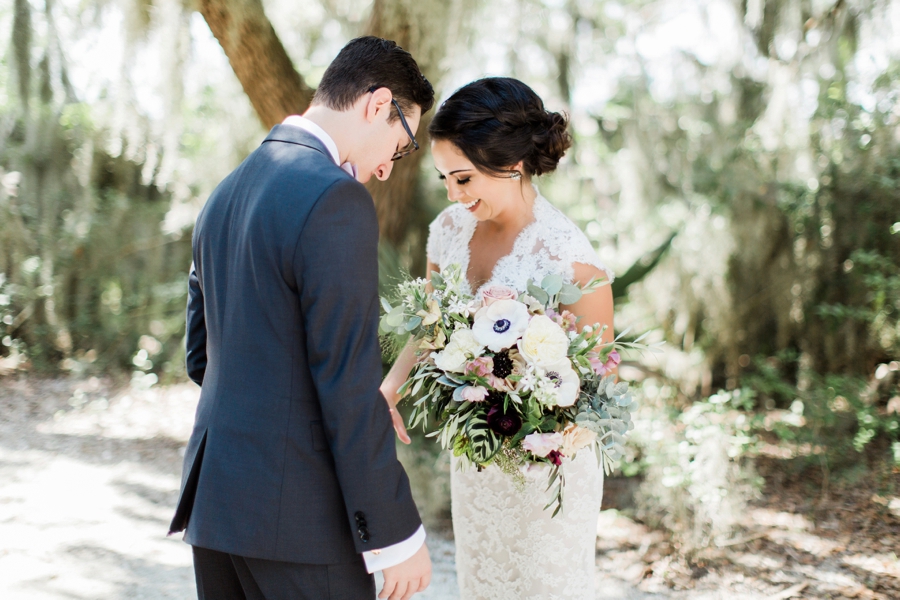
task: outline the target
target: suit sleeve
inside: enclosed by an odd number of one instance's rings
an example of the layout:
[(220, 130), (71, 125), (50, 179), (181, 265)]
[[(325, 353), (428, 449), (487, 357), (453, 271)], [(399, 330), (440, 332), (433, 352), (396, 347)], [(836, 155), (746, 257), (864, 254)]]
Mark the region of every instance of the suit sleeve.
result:
[(377, 248), (378, 236), (377, 220), (371, 197), (360, 183), (343, 177), (319, 198), (304, 227), (294, 257), (294, 274), (298, 283), (305, 326), (308, 361), (321, 408), (326, 431), (356, 548), (360, 553), (393, 545), (412, 536), (422, 524), (412, 497), (407, 476), (396, 456), (394, 434), (387, 404), (378, 389), (382, 376), (381, 356), (377, 330), (379, 317)]
[(207, 339), (203, 293), (193, 263), (189, 275), (188, 299), (186, 319), (186, 368), (189, 378), (198, 385), (202, 385), (207, 364), (206, 343)]

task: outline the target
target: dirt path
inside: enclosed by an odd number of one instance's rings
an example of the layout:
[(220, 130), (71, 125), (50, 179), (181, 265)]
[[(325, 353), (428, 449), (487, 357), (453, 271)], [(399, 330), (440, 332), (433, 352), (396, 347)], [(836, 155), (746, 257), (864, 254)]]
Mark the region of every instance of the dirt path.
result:
[[(193, 384), (113, 392), (106, 382), (96, 380), (78, 381), (0, 378), (0, 600), (190, 599), (195, 596), (190, 549), (180, 540), (164, 536), (178, 492), (183, 447), (189, 435), (198, 393)], [(816, 536), (802, 517), (760, 507), (751, 518), (768, 533), (729, 551), (728, 559), (684, 573), (684, 567), (657, 551), (666, 544), (659, 535), (610, 510), (601, 514), (598, 526), (598, 600), (715, 599), (735, 600), (805, 598), (900, 598), (872, 592), (865, 584), (867, 575), (883, 582), (900, 581), (900, 561), (891, 554), (842, 554), (845, 545)], [(457, 596), (453, 541), (432, 531), (428, 541), (434, 563), (434, 581), (421, 600), (455, 600)]]

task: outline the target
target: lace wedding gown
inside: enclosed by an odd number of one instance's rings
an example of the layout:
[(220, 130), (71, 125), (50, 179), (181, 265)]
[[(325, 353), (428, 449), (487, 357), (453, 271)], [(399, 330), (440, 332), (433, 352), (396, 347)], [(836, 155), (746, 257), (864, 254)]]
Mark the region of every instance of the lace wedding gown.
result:
[[(494, 465), (479, 472), (473, 467), (460, 472), (455, 458), (451, 472), (451, 497), (458, 580), (462, 600), (594, 600), (596, 525), (602, 498), (603, 472), (590, 448), (585, 448), (574, 460), (564, 459), (564, 510), (552, 519), (552, 509), (544, 510), (551, 497), (547, 491), (547, 467), (535, 466), (527, 472), (524, 490)], [(568, 284), (572, 282), (575, 263), (585, 263), (604, 270), (611, 281), (613, 274), (599, 260), (589, 241), (576, 225), (538, 193), (534, 206), (534, 220), (520, 232), (510, 253), (498, 261), (488, 282), (473, 292), (477, 298), (487, 286), (500, 284), (523, 291), (529, 279), (539, 282), (548, 274), (560, 274)], [(441, 269), (455, 263), (466, 273), (469, 265), (469, 244), (477, 225), (476, 218), (456, 203), (443, 211), (431, 225), (427, 248), (429, 260)]]

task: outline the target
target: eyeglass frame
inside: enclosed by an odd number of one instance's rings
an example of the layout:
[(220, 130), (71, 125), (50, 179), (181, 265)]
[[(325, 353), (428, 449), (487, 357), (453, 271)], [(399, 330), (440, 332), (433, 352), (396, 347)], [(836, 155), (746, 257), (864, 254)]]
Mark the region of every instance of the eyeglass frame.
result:
[[(396, 161), (406, 156), (419, 149), (419, 145), (414, 136), (405, 118), (402, 110), (398, 102), (392, 97), (391, 102), (397, 109), (402, 126), (410, 138), (411, 143), (403, 149), (395, 152), (391, 160)], [(378, 89), (386, 86), (373, 86), (368, 91), (368, 93), (373, 93)]]

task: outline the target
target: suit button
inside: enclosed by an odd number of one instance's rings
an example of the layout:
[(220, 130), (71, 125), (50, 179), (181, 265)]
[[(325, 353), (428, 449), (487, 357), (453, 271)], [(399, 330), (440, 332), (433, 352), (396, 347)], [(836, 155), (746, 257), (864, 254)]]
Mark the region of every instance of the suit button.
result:
[(359, 511), (357, 511), (354, 516), (357, 522), (361, 521), (365, 521), (365, 516), (363, 512)]
[(368, 543), (370, 539), (370, 535), (368, 530), (366, 526), (361, 526), (358, 530), (359, 535), (360, 539), (363, 543)]

